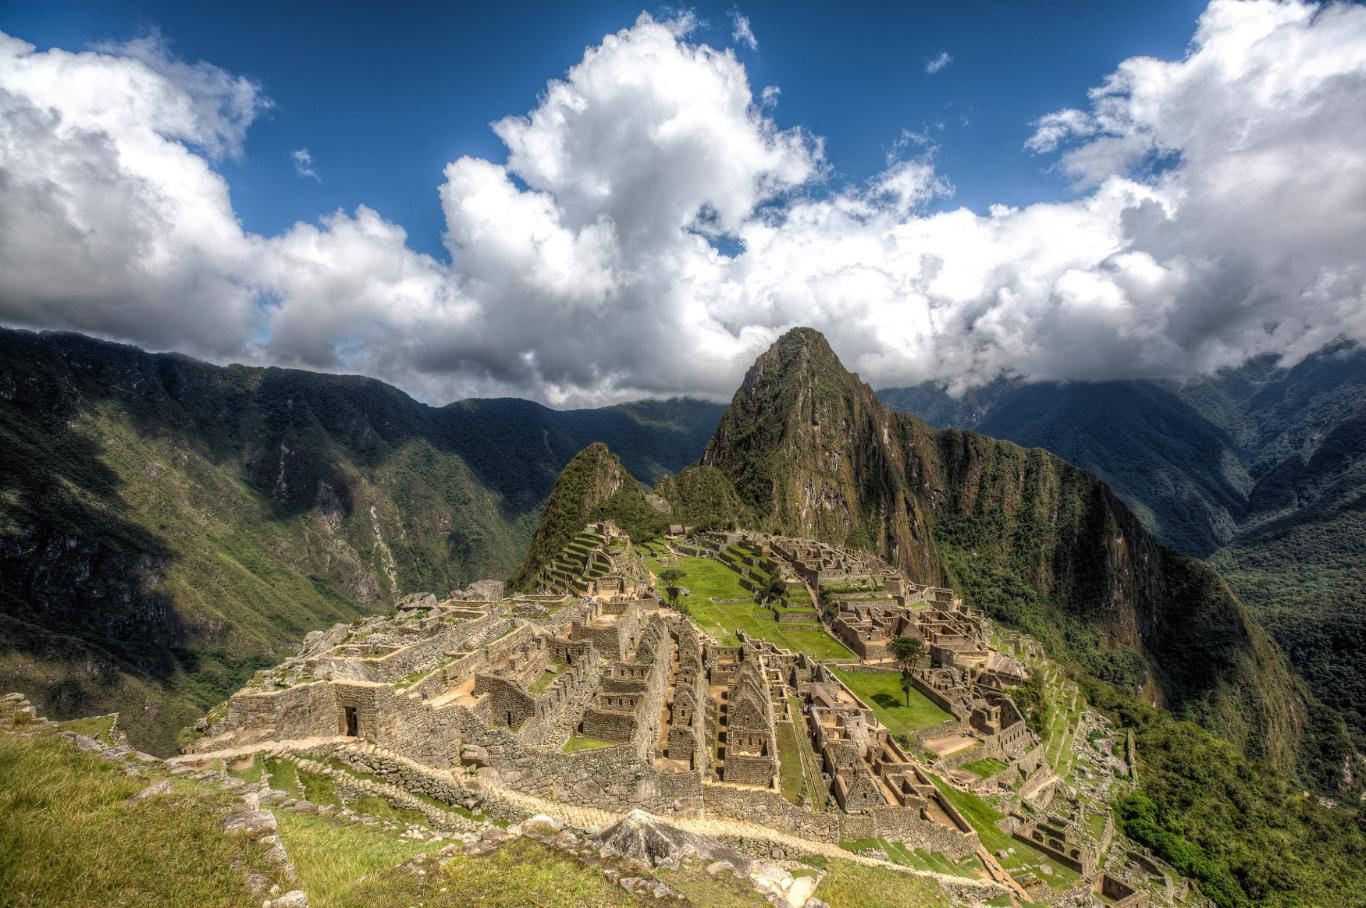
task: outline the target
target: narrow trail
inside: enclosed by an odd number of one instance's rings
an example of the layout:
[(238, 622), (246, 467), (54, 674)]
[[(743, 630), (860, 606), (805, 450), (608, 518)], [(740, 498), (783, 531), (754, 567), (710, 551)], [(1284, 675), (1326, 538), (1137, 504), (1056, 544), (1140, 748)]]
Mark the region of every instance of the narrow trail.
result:
[[(804, 838), (750, 822), (719, 816), (701, 817), (665, 816), (662, 820), (687, 832), (708, 837), (730, 836), (770, 842), (792, 850), (896, 871), (960, 887), (978, 888), (990, 894), (987, 898), (1014, 890), (996, 881), (963, 877), (915, 868), (843, 849), (836, 845)], [(240, 757), (264, 751), (278, 753), (303, 752), (334, 744), (348, 744), (357, 754), (375, 753), (456, 786), (467, 787), (463, 779), (448, 770), (440, 770), (417, 763), (406, 757), (347, 737), (319, 737), (301, 739), (266, 741), (227, 749), (183, 755), (166, 760), (170, 764), (190, 765)], [(581, 831), (596, 832), (621, 820), (630, 810), (614, 811), (546, 799), (502, 786), (484, 784), (471, 790), (498, 800), (527, 815), (544, 814)]]

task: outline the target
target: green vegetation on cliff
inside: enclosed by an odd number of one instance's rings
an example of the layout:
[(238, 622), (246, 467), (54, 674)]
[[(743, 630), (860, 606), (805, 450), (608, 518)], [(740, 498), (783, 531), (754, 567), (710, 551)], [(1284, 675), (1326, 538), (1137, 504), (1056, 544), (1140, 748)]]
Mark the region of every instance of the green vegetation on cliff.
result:
[(1197, 881), (1203, 893), (1225, 908), (1256, 905), (1283, 906), (1359, 905), (1366, 888), (1366, 837), (1360, 810), (1323, 807), (1276, 769), (1250, 761), (1226, 742), (1193, 723), (1179, 721), (1104, 683), (1083, 680), (1090, 702), (1136, 733), (1139, 789), (1121, 800), (1117, 807), (1121, 830)]
[(671, 505), (671, 522), (700, 530), (756, 527), (757, 521), (751, 511), (740, 498), (728, 477), (715, 467), (699, 465), (690, 466), (673, 476), (664, 477), (656, 484), (655, 492)]
[(593, 443), (577, 454), (564, 468), (542, 510), (541, 517), (525, 560), (511, 580), (512, 588), (522, 589), (574, 539), (588, 523), (611, 519), (635, 541), (648, 541), (664, 531), (669, 520), (667, 512), (649, 501), (647, 490), (625, 470), (618, 458), (602, 443)]
[(696, 401), (641, 402), (603, 410), (553, 411), (525, 400), (475, 400), (432, 409), (375, 380), (286, 370), (212, 366), (177, 355), (158, 355), (72, 335), (0, 330), (0, 688), (25, 690), (54, 718), (117, 710), (134, 744), (155, 754), (174, 751), (176, 731), (237, 689), (255, 670), (280, 662), (308, 631), (390, 607), (399, 596), (422, 589), (441, 594), (477, 578), (510, 575), (523, 557), (541, 504), (573, 454), (598, 438), (614, 444), (637, 477), (650, 482), (696, 458), (721, 409)]
[[(1366, 376), (1366, 349), (1339, 339), (1295, 364), (1283, 365), (1270, 355), (1181, 384), (1146, 381), (1035, 383), (1001, 380), (953, 398), (934, 384), (883, 390), (878, 396), (899, 411), (917, 414), (937, 426), (971, 429), (1025, 445), (1043, 447), (1105, 480), (1159, 540), (1188, 554), (1211, 559), (1233, 591), (1279, 643), (1322, 705), (1310, 704), (1316, 713), (1328, 708), (1343, 717), (1358, 750), (1366, 749), (1366, 663), (1357, 656), (1366, 644), (1366, 614), (1359, 606), (1366, 588)], [(1317, 733), (1320, 771), (1310, 775), (1328, 791), (1344, 782), (1353, 742), (1335, 733)]]

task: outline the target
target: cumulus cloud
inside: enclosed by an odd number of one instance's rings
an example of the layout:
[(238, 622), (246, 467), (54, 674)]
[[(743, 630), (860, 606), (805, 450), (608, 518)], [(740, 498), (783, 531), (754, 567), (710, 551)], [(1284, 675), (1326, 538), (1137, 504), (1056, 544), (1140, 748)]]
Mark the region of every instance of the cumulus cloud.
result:
[(736, 9), (732, 9), (730, 13), (732, 24), (732, 39), (752, 51), (758, 51), (758, 41), (751, 27), (750, 20)]
[(953, 57), (946, 51), (941, 51), (938, 55), (927, 60), (925, 64), (925, 71), (927, 75), (932, 75), (937, 73), (945, 68), (953, 61)]
[(301, 148), (291, 151), (291, 158), (296, 174), (302, 178), (311, 179), (317, 182), (321, 182), (320, 178), (316, 171), (311, 154), (307, 148)]
[(554, 403), (591, 403), (649, 394), (729, 395), (753, 357), (786, 328), (803, 323), (825, 330), (844, 359), (877, 386), (938, 379), (960, 388), (1006, 374), (1043, 379), (1187, 376), (1272, 350), (1298, 357), (1341, 333), (1366, 339), (1366, 8), (1216, 0), (1206, 11), (1182, 60), (1128, 59), (1091, 91), (1087, 106), (1039, 116), (1026, 148), (1076, 181), (1076, 195), (1048, 204), (934, 211), (954, 190), (926, 142), (897, 141), (883, 171), (858, 186), (831, 186), (821, 139), (772, 120), (774, 90), (756, 93), (735, 54), (693, 41), (693, 20), (642, 18), (594, 46), (525, 113), (493, 124), (508, 153), (503, 163), (465, 156), (448, 163), (440, 187), (447, 260), (412, 251), (402, 229), (365, 206), (267, 237), (242, 231), (213, 161), (240, 152), (243, 135), (264, 103), (259, 87), (205, 64), (176, 63), (155, 43), (74, 54), (0, 41), (0, 321), (83, 330), (211, 355), (373, 373), (435, 401), (470, 394), (521, 393)]

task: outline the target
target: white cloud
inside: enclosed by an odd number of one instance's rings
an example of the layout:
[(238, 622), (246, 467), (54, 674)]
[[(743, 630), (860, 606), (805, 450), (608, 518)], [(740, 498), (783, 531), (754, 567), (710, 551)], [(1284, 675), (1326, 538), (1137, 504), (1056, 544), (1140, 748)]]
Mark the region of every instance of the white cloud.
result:
[(307, 148), (301, 148), (291, 151), (291, 158), (296, 174), (302, 178), (311, 179), (317, 182), (321, 182), (320, 178), (316, 171), (311, 154)]
[(732, 24), (732, 39), (738, 43), (744, 45), (751, 51), (758, 51), (758, 41), (751, 28), (750, 19), (733, 8), (730, 13)]
[(932, 75), (937, 73), (944, 69), (953, 61), (953, 57), (946, 51), (941, 51), (938, 55), (927, 60), (925, 66), (925, 71), (927, 75)]
[(771, 120), (772, 92), (755, 93), (736, 55), (690, 41), (694, 21), (641, 19), (593, 46), (527, 113), (493, 125), (508, 150), (505, 164), (464, 156), (447, 165), (440, 189), (449, 262), (413, 252), (402, 229), (365, 206), (269, 237), (243, 233), (212, 160), (237, 153), (262, 100), (256, 86), (209, 66), (170, 61), (157, 44), (82, 54), (38, 52), (11, 38), (0, 44), (0, 321), (84, 330), (196, 353), (373, 373), (437, 401), (468, 394), (523, 393), (554, 403), (588, 403), (654, 393), (730, 394), (754, 355), (792, 324), (821, 328), (846, 360), (877, 386), (940, 378), (962, 387), (1006, 373), (1046, 379), (1186, 376), (1271, 350), (1299, 356), (1342, 332), (1366, 340), (1366, 9), (1217, 0), (1206, 12), (1183, 60), (1129, 59), (1092, 91), (1088, 106), (1040, 116), (1027, 148), (1055, 158), (1081, 194), (1055, 203), (927, 213), (925, 204), (953, 193), (927, 142), (908, 135), (896, 143), (883, 172), (859, 187), (829, 187), (821, 140)]

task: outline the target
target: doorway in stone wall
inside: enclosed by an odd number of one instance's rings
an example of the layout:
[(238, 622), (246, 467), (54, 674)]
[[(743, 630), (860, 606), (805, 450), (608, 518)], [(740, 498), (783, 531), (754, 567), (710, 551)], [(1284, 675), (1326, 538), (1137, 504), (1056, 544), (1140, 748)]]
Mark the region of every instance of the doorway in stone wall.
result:
[(345, 719), (345, 735), (353, 737), (358, 736), (358, 719), (356, 707), (344, 707)]

